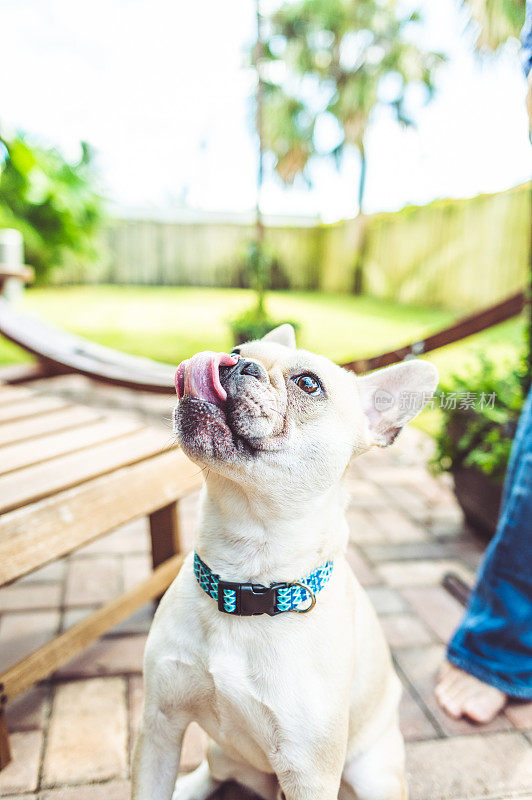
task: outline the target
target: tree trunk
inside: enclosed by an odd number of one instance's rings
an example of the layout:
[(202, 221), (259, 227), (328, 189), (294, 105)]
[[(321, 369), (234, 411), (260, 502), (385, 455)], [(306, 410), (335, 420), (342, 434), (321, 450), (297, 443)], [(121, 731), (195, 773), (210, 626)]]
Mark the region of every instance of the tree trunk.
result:
[(367, 250), (368, 239), (367, 232), (367, 225), (363, 211), (363, 204), (365, 191), (367, 163), (364, 145), (362, 141), (359, 146), (360, 158), (360, 173), (358, 185), (358, 208), (357, 221), (360, 227), (359, 244), (354, 270), (353, 291), (355, 295), (362, 295), (364, 291), (364, 269)]
[(255, 268), (256, 272), (257, 306), (260, 313), (264, 313), (264, 306), (265, 292), (268, 285), (268, 277), (265, 271), (265, 262), (263, 253), (264, 233), (264, 227), (261, 206), (261, 199), (264, 174), (263, 112), (264, 90), (261, 69), (261, 62), (263, 55), (262, 20), (260, 10), (260, 0), (255, 0), (256, 24), (256, 30), (257, 36), (255, 50), (255, 67), (257, 78), (256, 101), (256, 128), (258, 140), (258, 152), (257, 175), (255, 221), (256, 263)]

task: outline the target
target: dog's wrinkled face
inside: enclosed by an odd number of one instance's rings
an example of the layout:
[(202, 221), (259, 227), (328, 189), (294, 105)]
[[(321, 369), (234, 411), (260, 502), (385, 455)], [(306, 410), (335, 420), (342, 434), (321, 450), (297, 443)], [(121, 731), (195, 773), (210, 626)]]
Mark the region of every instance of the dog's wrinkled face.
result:
[[(309, 490), (317, 490), (337, 480), (345, 469), (352, 455), (365, 451), (373, 444), (384, 445), (391, 442), (404, 422), (413, 417), (420, 409), (407, 415), (399, 407), (399, 386), (394, 372), (391, 382), (370, 380), (408, 366), (393, 367), (363, 378), (357, 378), (325, 357), (296, 349), (293, 328), (284, 324), (263, 339), (238, 346), (231, 354), (201, 353), (182, 363), (176, 372), (176, 387), (179, 399), (174, 415), (174, 427), (184, 451), (195, 461), (236, 479), (264, 477), (273, 468), (284, 473), (290, 485), (302, 479)], [(436, 386), (435, 369), (425, 362), (408, 362), (422, 367), (423, 376), (410, 381), (417, 389), (422, 382), (429, 396)], [(380, 391), (396, 398), (395, 416), (388, 407), (383, 412), (375, 408), (375, 394)]]

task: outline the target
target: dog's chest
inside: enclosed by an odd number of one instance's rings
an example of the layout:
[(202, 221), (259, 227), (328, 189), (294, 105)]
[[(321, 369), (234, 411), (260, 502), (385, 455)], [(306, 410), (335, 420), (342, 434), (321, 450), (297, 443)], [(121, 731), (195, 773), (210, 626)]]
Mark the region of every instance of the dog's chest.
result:
[(196, 707), (196, 720), (224, 750), (239, 759), (244, 759), (262, 771), (272, 772), (271, 756), (279, 751), (282, 742), (297, 737), (297, 730), (306, 730), (306, 736), (320, 738), (324, 732), (326, 709), (322, 708), (322, 701), (316, 703), (316, 698), (323, 698), (326, 691), (318, 676), (312, 675), (312, 670), (303, 676), (297, 654), (281, 644), (270, 642), (267, 636), (261, 637), (260, 632), (247, 642), (229, 642), (224, 646), (220, 641), (203, 654), (201, 672), (197, 686), (201, 687), (202, 703)]
[(203, 661), (197, 685), (203, 700), (196, 708), (196, 720), (216, 742), (227, 752), (244, 759), (263, 771), (272, 771), (268, 755), (276, 749), (279, 728), (282, 724), (278, 709), (279, 701), (272, 677), (267, 675), (260, 669), (255, 669), (246, 652), (234, 647), (225, 649), (218, 647), (214, 653), (211, 649)]

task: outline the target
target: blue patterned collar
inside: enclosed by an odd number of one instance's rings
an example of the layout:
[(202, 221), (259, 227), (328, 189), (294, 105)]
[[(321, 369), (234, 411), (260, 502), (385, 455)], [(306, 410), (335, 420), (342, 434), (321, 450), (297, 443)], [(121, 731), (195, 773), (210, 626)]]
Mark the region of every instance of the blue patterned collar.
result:
[[(198, 582), (203, 590), (218, 603), (218, 609), (225, 613), (242, 616), (265, 614), (272, 616), (287, 611), (295, 611), (299, 613), (305, 613), (311, 610), (316, 603), (316, 595), (328, 583), (333, 567), (332, 560), (314, 570), (311, 574), (301, 581), (295, 581), (291, 583), (275, 583), (268, 587), (256, 584), (224, 581), (207, 566), (194, 551), (194, 571)], [(297, 607), (306, 602), (311, 604), (301, 609)]]

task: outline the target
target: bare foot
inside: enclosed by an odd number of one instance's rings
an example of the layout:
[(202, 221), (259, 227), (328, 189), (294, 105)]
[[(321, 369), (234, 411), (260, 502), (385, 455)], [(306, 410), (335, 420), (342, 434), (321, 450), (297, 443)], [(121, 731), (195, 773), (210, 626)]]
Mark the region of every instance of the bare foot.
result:
[(453, 718), (459, 718), (465, 716), (478, 723), (487, 723), (494, 719), (507, 702), (507, 694), (467, 673), (446, 661), (442, 667), (438, 684), (435, 689), (436, 698), (441, 707)]

